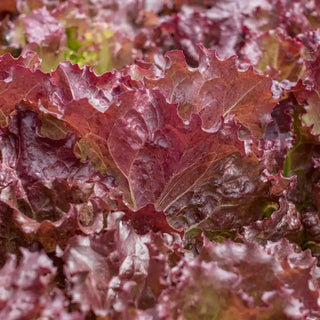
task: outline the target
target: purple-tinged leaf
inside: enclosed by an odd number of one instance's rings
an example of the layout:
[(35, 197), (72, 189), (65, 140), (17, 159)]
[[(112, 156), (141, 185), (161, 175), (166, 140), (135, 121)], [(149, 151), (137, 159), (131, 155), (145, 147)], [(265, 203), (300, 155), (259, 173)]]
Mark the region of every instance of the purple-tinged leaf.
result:
[(273, 243), (268, 243), (264, 246), (249, 242), (242, 244), (229, 241), (225, 243), (210, 243), (206, 242), (199, 256), (193, 260), (185, 259), (171, 274), (171, 286), (162, 292), (157, 310), (160, 319), (191, 319), (198, 317), (205, 319), (219, 319), (224, 320), (236, 318), (243, 319), (289, 319), (316, 318), (320, 316), (319, 309), (320, 282), (319, 269), (316, 265), (316, 259), (311, 257), (310, 251), (301, 252), (297, 246), (289, 244), (288, 240), (283, 240)]
[(69, 241), (69, 244), (63, 253), (61, 258), (65, 261), (64, 269), (73, 301), (79, 304), (81, 310), (85, 312), (92, 310), (96, 315), (116, 318), (129, 319), (131, 310), (151, 308), (156, 304), (158, 297), (166, 286), (165, 277), (168, 271), (168, 261), (170, 254), (174, 255), (174, 244), (180, 245), (178, 234), (157, 234), (150, 232), (143, 235), (137, 234), (129, 224), (121, 220), (124, 214), (119, 211), (108, 215), (108, 229), (99, 235), (84, 237), (75, 237)]
[(0, 314), (1, 318), (13, 320), (21, 320), (45, 318), (50, 317), (54, 317), (58, 319), (71, 320), (84, 320), (84, 315), (81, 315), (77, 312), (68, 313), (69, 301), (55, 285), (55, 281), (56, 269), (53, 265), (52, 261), (43, 253), (39, 252), (30, 252), (24, 249), (22, 251), (22, 258), (18, 264), (16, 257), (11, 254), (6, 263), (0, 271), (0, 301)]
[[(271, 86), (271, 79), (256, 73), (251, 69), (244, 71), (239, 71), (236, 65), (236, 58), (232, 57), (227, 60), (219, 60), (214, 51), (205, 49), (204, 47), (200, 46), (199, 68), (195, 69), (189, 68), (181, 51), (173, 51), (166, 54), (168, 61), (164, 75), (158, 79), (145, 79), (146, 86), (159, 88), (170, 103), (178, 103), (179, 114), (184, 121), (189, 121), (192, 114), (199, 114), (202, 121), (202, 127), (207, 131), (214, 131), (218, 130), (218, 125), (222, 118), (230, 114), (234, 114), (237, 120), (243, 125), (249, 128), (255, 136), (259, 137), (270, 120), (270, 113), (276, 102), (272, 97)], [(243, 112), (244, 107), (247, 111)]]

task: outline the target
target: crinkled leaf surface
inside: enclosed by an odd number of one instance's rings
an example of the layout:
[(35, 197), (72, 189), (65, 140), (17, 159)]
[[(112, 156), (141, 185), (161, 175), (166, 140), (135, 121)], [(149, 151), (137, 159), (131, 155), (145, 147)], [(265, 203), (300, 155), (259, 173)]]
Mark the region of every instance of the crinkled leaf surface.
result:
[[(234, 124), (232, 119), (227, 123), (223, 124), (221, 130), (215, 134), (206, 133), (201, 128), (200, 119), (194, 115), (189, 125), (185, 125), (177, 114), (175, 105), (167, 104), (164, 97), (157, 91), (152, 90), (148, 91), (141, 91), (129, 92), (121, 96), (121, 101), (117, 111), (120, 116), (116, 117), (108, 141), (109, 149), (116, 164), (128, 179), (136, 208), (140, 208), (150, 203), (156, 203), (156, 207), (162, 210), (168, 207), (178, 197), (185, 193), (207, 170), (212, 163), (233, 152), (240, 152), (244, 155), (244, 144), (237, 137), (238, 126)], [(126, 157), (121, 156), (126, 153)]]
[(152, 1), (148, 0), (104, 1), (17, 0), (0, 2), (0, 54), (11, 53), (0, 57), (0, 264), (0, 319), (84, 319), (88, 320), (225, 319), (319, 319), (319, 270), (316, 266), (320, 256), (319, 210), (320, 206), (319, 89), (320, 5), (318, 0), (212, 1), (208, 0)]
[(289, 37), (282, 29), (278, 29), (277, 32), (273, 30), (263, 34), (259, 37), (247, 42), (246, 46), (242, 47), (242, 52), (246, 55), (250, 63), (257, 66), (258, 69), (262, 70), (265, 74), (269, 74), (274, 79), (296, 81), (298, 80), (303, 67), (301, 56), (302, 46), (298, 41)]
[[(221, 244), (206, 243), (204, 247), (197, 258), (191, 261), (184, 260), (173, 273), (171, 286), (161, 294), (161, 304), (158, 309), (161, 318), (174, 319), (178, 318), (191, 319), (198, 317), (205, 319), (232, 319), (236, 317), (240, 319), (300, 319), (304, 317), (319, 317), (319, 270), (316, 266), (316, 259), (312, 258), (309, 252), (302, 252), (285, 240), (273, 243), (269, 242), (263, 247), (251, 242), (243, 244), (228, 242)], [(263, 269), (264, 277), (260, 276)]]
[(35, 50), (43, 61), (42, 66), (42, 71), (50, 71), (56, 69), (58, 63), (62, 60), (63, 54), (62, 48), (66, 45), (66, 40), (65, 29), (63, 24), (52, 16), (45, 7), (42, 8), (34, 11), (24, 18), (25, 32), (28, 43), (29, 42), (28, 46), (32, 47), (33, 44), (37, 47), (33, 49)]
[(104, 178), (92, 168), (88, 162), (81, 162), (74, 154), (75, 136), (70, 133), (63, 138), (56, 140), (41, 136), (39, 131), (41, 123), (36, 114), (20, 107), (18, 113), (12, 116), (8, 127), (1, 129), (1, 201), (7, 204), (14, 211), (8, 211), (14, 225), (29, 235), (29, 237), (38, 239), (48, 251), (54, 250), (57, 243), (64, 246), (66, 241), (72, 234), (80, 232), (89, 233), (101, 230), (103, 226), (103, 216), (109, 207), (106, 201), (101, 198), (108, 193), (108, 177)]
[(175, 234), (157, 234), (150, 232), (144, 235), (138, 235), (129, 224), (121, 220), (123, 213), (116, 212), (109, 215), (108, 220), (108, 229), (99, 235), (87, 237), (76, 237), (71, 240), (61, 257), (65, 262), (64, 271), (70, 284), (70, 291), (74, 302), (78, 302), (82, 311), (92, 310), (98, 315), (114, 318), (118, 316), (123, 319), (129, 319), (131, 313), (138, 309), (146, 309), (154, 307), (162, 289), (166, 287), (165, 277), (168, 271), (167, 266), (170, 254), (174, 255), (174, 244), (179, 245), (179, 237)]
[(191, 114), (199, 114), (202, 120), (202, 127), (208, 131), (216, 131), (221, 118), (231, 114), (246, 127), (250, 128), (255, 135), (260, 136), (265, 126), (270, 121), (270, 113), (276, 102), (272, 97), (271, 89), (271, 80), (265, 76), (257, 74), (251, 69), (244, 71), (239, 71), (236, 65), (235, 56), (226, 60), (219, 60), (214, 51), (199, 47), (200, 51), (199, 68), (193, 69), (188, 66), (182, 53), (178, 51), (171, 52), (166, 54), (168, 61), (164, 75), (158, 79), (146, 79), (145, 82), (148, 87), (158, 87), (166, 97), (168, 101), (178, 103), (179, 114), (185, 121), (190, 120)]
[(23, 249), (21, 261), (18, 263), (15, 256), (9, 256), (5, 265), (0, 271), (1, 300), (0, 313), (2, 318), (15, 320), (22, 319), (32, 319), (52, 317), (69, 320), (84, 320), (84, 316), (77, 312), (68, 312), (67, 308), (69, 304), (67, 297), (56, 287), (54, 279), (56, 274), (56, 269), (53, 265), (52, 261), (42, 252), (31, 252)]

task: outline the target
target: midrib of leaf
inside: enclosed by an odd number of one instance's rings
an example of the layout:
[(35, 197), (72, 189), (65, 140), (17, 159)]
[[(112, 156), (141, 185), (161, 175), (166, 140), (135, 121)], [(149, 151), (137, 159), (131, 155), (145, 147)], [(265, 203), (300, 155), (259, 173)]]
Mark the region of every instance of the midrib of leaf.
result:
[(184, 82), (187, 77), (188, 76), (184, 76), (183, 79), (173, 86), (173, 87), (170, 97), (170, 103), (173, 103), (174, 102), (173, 99), (174, 94), (177, 88), (180, 84)]
[[(168, 204), (165, 208), (161, 209), (161, 210), (165, 211), (175, 202), (179, 199), (196, 185), (199, 180), (205, 175), (213, 162), (217, 161), (216, 152), (208, 153), (208, 157), (210, 155), (215, 155), (215, 157), (209, 161), (207, 163), (207, 166), (204, 172), (187, 188), (184, 192), (180, 194)], [(184, 176), (184, 173), (187, 171), (194, 170), (202, 165), (206, 164), (205, 162), (202, 162), (196, 165), (194, 164), (187, 167), (183, 170), (175, 173), (170, 179), (167, 185), (170, 185), (172, 181), (178, 175)], [(155, 207), (157, 208), (161, 208), (161, 204), (166, 197), (165, 196), (169, 194), (174, 189), (176, 185), (178, 185), (181, 180), (181, 178), (180, 177), (172, 186), (169, 190), (164, 190), (162, 194), (159, 198), (160, 201), (155, 202)]]
[(258, 81), (255, 85), (248, 89), (245, 93), (241, 95), (237, 101), (232, 105), (223, 113), (223, 117), (227, 117), (225, 116), (228, 115), (232, 110), (233, 109), (237, 106), (237, 103), (238, 105), (240, 101), (244, 99), (246, 95), (247, 95), (259, 85), (264, 79), (260, 79), (262, 80)]
[(291, 157), (298, 148), (303, 142), (302, 139), (302, 135), (299, 129), (300, 124), (301, 125), (299, 117), (297, 113), (293, 115), (293, 128), (294, 128), (293, 132), (294, 132), (296, 136), (295, 140), (294, 145), (287, 153), (284, 164), (283, 171), (283, 176), (286, 177), (290, 177), (295, 169), (292, 168)]
[[(53, 128), (57, 129), (57, 131), (61, 132), (64, 136), (67, 135), (68, 131), (69, 132), (67, 128), (66, 127), (64, 128), (59, 127), (56, 123), (49, 118), (47, 117), (45, 120), (46, 122), (50, 124), (50, 126), (55, 127)], [(54, 119), (58, 119), (58, 120), (60, 119), (56, 118)]]
[[(122, 169), (119, 165), (117, 161), (114, 159), (113, 154), (110, 149), (110, 145), (109, 140), (114, 127), (116, 126), (117, 121), (114, 121), (114, 122), (110, 131), (110, 134), (106, 142), (108, 150), (109, 153), (114, 163), (119, 170), (127, 180), (129, 188), (129, 192), (132, 203), (132, 207), (133, 209), (137, 209), (136, 201), (134, 195), (130, 181), (128, 176)], [(133, 162), (131, 162), (128, 172), (130, 173), (132, 166)], [(126, 114), (122, 116), (125, 118)]]
[(40, 86), (40, 83), (35, 84), (30, 90), (28, 90), (25, 94), (24, 99), (26, 100), (28, 95), (36, 88)]
[[(98, 148), (92, 148), (91, 150), (103, 164), (104, 166), (104, 170), (106, 173), (106, 171), (108, 167), (107, 163), (104, 160), (104, 158), (98, 145), (96, 143), (96, 147)], [(102, 137), (99, 136), (93, 133), (89, 133), (85, 135), (84, 136), (84, 137), (77, 142), (78, 144), (79, 149), (82, 151), (81, 145), (80, 143), (82, 139), (86, 139), (87, 136), (90, 140), (90, 137), (93, 137), (93, 140), (101, 140), (103, 141)], [(104, 173), (103, 171), (102, 173)]]
[[(71, 87), (69, 79), (66, 72), (65, 72), (64, 68), (61, 68), (65, 79), (67, 81), (69, 90), (72, 96), (72, 100), (76, 100), (74, 94), (72, 87)], [(81, 80), (82, 76), (82, 74), (80, 78)]]
[(0, 110), (0, 126), (8, 126), (9, 124), (9, 119), (1, 109)]
[[(23, 198), (28, 204), (32, 212), (32, 219), (36, 221), (37, 219), (36, 211), (35, 210), (31, 204), (31, 202), (30, 202), (26, 192), (23, 186), (21, 179), (18, 179), (18, 182), (19, 186), (21, 191), (22, 189)], [(22, 153), (21, 148), (21, 144), (19, 144), (17, 159), (17, 162), (21, 160), (20, 159)], [(18, 210), (19, 210), (17, 206), (16, 208)]]
[(274, 66), (278, 71), (279, 67), (278, 69), (279, 56), (280, 48), (280, 44), (278, 41), (277, 44), (276, 55), (275, 53), (273, 57), (274, 57), (273, 61), (274, 59), (273, 64)]

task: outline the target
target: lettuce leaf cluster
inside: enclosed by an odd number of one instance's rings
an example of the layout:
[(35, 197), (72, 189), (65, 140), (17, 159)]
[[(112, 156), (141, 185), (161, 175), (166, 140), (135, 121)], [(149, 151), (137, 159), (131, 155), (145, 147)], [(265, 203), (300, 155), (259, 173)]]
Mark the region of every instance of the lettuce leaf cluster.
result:
[(0, 318), (12, 320), (37, 319), (90, 320), (214, 319), (219, 320), (320, 319), (320, 71), (320, 3), (316, 0), (265, 0), (261, 1), (207, 0), (152, 1), (148, 0), (105, 1), (101, 0), (13, 0), (0, 3)]

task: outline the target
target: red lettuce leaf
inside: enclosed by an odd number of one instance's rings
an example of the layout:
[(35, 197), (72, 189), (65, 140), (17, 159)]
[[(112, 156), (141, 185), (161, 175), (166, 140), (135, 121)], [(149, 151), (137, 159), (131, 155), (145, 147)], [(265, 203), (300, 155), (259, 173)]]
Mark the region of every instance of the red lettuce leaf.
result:
[[(167, 98), (170, 103), (178, 103), (179, 115), (186, 121), (190, 120), (191, 114), (199, 114), (202, 120), (202, 127), (208, 131), (216, 131), (221, 118), (233, 113), (239, 122), (250, 129), (254, 135), (259, 137), (267, 123), (270, 121), (270, 113), (276, 102), (272, 97), (271, 88), (271, 80), (265, 76), (257, 74), (251, 69), (244, 71), (239, 71), (236, 65), (236, 58), (232, 57), (227, 60), (222, 61), (217, 58), (215, 52), (200, 46), (199, 68), (195, 69), (189, 68), (181, 51), (174, 51), (166, 54), (168, 61), (164, 75), (158, 79), (145, 79), (146, 87), (156, 87), (160, 89)], [(247, 111), (243, 112), (244, 107)]]
[(67, 298), (63, 295), (62, 291), (55, 286), (56, 269), (53, 265), (52, 261), (43, 253), (39, 252), (30, 252), (24, 249), (22, 252), (22, 258), (18, 264), (16, 257), (11, 254), (6, 263), (0, 271), (0, 284), (1, 288), (0, 293), (1, 298), (0, 311), (1, 318), (15, 320), (34, 319), (52, 317), (69, 320), (84, 320), (84, 316), (77, 312), (68, 312), (69, 302)]
[(76, 233), (92, 233), (102, 230), (104, 223), (104, 216), (110, 208), (108, 204), (109, 188), (112, 184), (112, 178), (104, 177), (93, 169), (89, 162), (81, 162), (74, 154), (75, 135), (69, 134), (62, 139), (54, 140), (40, 135), (40, 127), (41, 123), (36, 114), (21, 108), (16, 115), (12, 116), (9, 126), (1, 129), (1, 168), (2, 172), (0, 197), (2, 201), (14, 210), (15, 216), (13, 217), (14, 225), (28, 235), (30, 241), (38, 240), (48, 251), (55, 250), (56, 243), (64, 247), (68, 238)]
[[(120, 189), (123, 193), (125, 200), (132, 206), (138, 209), (150, 203), (156, 203), (157, 208), (161, 210), (169, 205), (174, 199), (165, 199), (167, 192), (184, 180), (184, 191), (188, 188), (192, 182), (191, 175), (200, 174), (205, 171), (209, 163), (234, 152), (244, 153), (243, 142), (237, 140), (237, 127), (227, 124), (221, 132), (213, 135), (202, 131), (200, 127), (199, 118), (193, 117), (189, 125), (183, 124), (176, 112), (175, 106), (166, 104), (164, 97), (156, 90), (145, 91), (136, 89), (121, 93), (121, 87), (118, 75), (109, 73), (97, 78), (87, 67), (82, 70), (69, 64), (62, 64), (52, 76), (41, 72), (14, 65), (10, 68), (9, 81), (3, 81), (5, 95), (1, 95), (5, 106), (3, 110), (6, 114), (11, 112), (16, 104), (23, 100), (28, 108), (57, 116), (63, 120), (69, 128), (76, 131), (79, 138), (79, 151), (83, 159), (91, 157), (96, 168), (114, 176)], [(28, 74), (28, 86), (18, 81), (15, 77), (25, 81)], [(188, 168), (193, 168), (186, 177), (183, 171)], [(197, 158), (190, 160), (190, 153), (197, 154)], [(152, 162), (155, 166), (151, 172), (149, 167)], [(203, 141), (202, 145), (193, 143), (194, 141)], [(116, 100), (120, 102), (119, 106), (115, 105)], [(126, 154), (125, 158), (121, 156), (122, 152)], [(112, 91), (120, 86), (120, 90)], [(79, 87), (85, 89), (80, 92)], [(15, 84), (21, 84), (18, 88)], [(37, 80), (36, 84), (31, 83)]]
[(313, 84), (314, 88), (317, 92), (319, 95), (320, 89), (320, 80), (319, 73), (320, 67), (319, 69), (320, 55), (320, 50), (318, 47), (317, 50), (312, 53), (312, 59), (305, 62), (306, 66), (306, 71), (309, 81)]
[(144, 235), (137, 234), (129, 224), (121, 220), (124, 214), (119, 211), (108, 215), (108, 229), (99, 235), (84, 237), (79, 236), (71, 239), (62, 256), (65, 263), (64, 269), (73, 301), (78, 303), (83, 312), (93, 311), (96, 315), (109, 317), (113, 319), (129, 319), (131, 313), (138, 309), (147, 309), (153, 307), (166, 284), (165, 279), (170, 258), (176, 256), (174, 246), (180, 247), (179, 235), (175, 234), (157, 234), (150, 232)]
[[(250, 242), (244, 244), (228, 242), (224, 243), (210, 243), (206, 242), (199, 256), (195, 259), (190, 261), (186, 258), (171, 274), (171, 287), (163, 291), (160, 298), (161, 302), (157, 309), (160, 319), (176, 319), (180, 317), (186, 319), (191, 319), (195, 317), (215, 319), (231, 319), (235, 317), (239, 319), (247, 319), (251, 318), (260, 319), (286, 318), (295, 319), (319, 317), (319, 302), (320, 286), (319, 269), (316, 265), (316, 259), (311, 257), (310, 251), (302, 252), (297, 246), (289, 244), (286, 239), (274, 243), (268, 242), (264, 247)], [(263, 269), (263, 277), (260, 275)]]
[(55, 70), (59, 62), (63, 59), (64, 55), (63, 49), (64, 49), (67, 40), (63, 24), (52, 16), (44, 6), (42, 9), (35, 10), (30, 14), (23, 18), (25, 32), (28, 43), (23, 49), (29, 48), (38, 53), (39, 57), (43, 60), (41, 66), (43, 71), (48, 71)]
[(259, 242), (264, 244), (268, 241), (277, 241), (284, 238), (296, 243), (301, 244), (303, 239), (304, 234), (304, 230), (303, 225), (301, 219), (301, 214), (297, 210), (294, 203), (290, 202), (285, 199), (280, 199), (280, 205), (279, 209), (272, 213), (271, 218), (266, 218), (262, 220), (257, 221), (248, 226), (244, 226), (243, 235), (246, 240)]
[(272, 30), (263, 34), (258, 37), (254, 37), (248, 41), (240, 52), (244, 55), (243, 59), (256, 66), (260, 70), (269, 75), (274, 79), (296, 81), (298, 80), (303, 68), (302, 55), (302, 44), (296, 40), (289, 37), (283, 29), (280, 28), (276, 30)]
[(20, 253), (19, 248), (26, 246), (28, 238), (26, 234), (20, 229), (18, 224), (15, 220), (16, 214), (17, 212), (4, 203), (5, 202), (0, 201), (0, 230), (1, 234), (0, 239), (0, 266), (2, 267), (5, 263), (9, 254), (14, 254), (19, 255)]
[(292, 96), (282, 100), (276, 105), (271, 114), (272, 120), (266, 127), (263, 137), (259, 142), (259, 148), (262, 153), (260, 156), (265, 168), (271, 173), (276, 174), (283, 169), (284, 163), (288, 152), (293, 146), (295, 138), (293, 130), (293, 115), (295, 108), (295, 101), (292, 101)]
[[(310, 254), (320, 258), (319, 218), (320, 202), (319, 92), (320, 2), (316, 0), (211, 1), (187, 0), (154, 2), (149, 0), (103, 1), (18, 0), (8, 4), (0, 4), (0, 53), (11, 52), (17, 59), (7, 55), (0, 56), (0, 252), (0, 318), (9, 319), (185, 319), (319, 319), (319, 269)], [(101, 73), (125, 66), (124, 70)]]
[(156, 211), (153, 205), (149, 205), (135, 212), (131, 211), (132, 210), (125, 209), (126, 216), (125, 214), (124, 220), (128, 219), (131, 225), (137, 234), (143, 235), (151, 231), (156, 232), (167, 233), (178, 232), (173, 227), (169, 225), (164, 212)]
[(215, 162), (211, 163), (205, 173), (197, 179), (193, 185), (173, 203), (165, 209), (168, 220), (174, 227), (199, 228), (203, 230), (212, 231), (224, 229), (236, 229), (262, 217), (262, 204), (270, 199), (270, 195), (268, 194), (269, 184), (260, 180), (261, 171), (257, 162), (249, 159), (243, 159), (239, 154), (235, 154)]
[[(209, 134), (201, 131), (199, 117), (193, 117), (189, 125), (185, 125), (177, 115), (175, 106), (167, 104), (164, 98), (158, 91), (151, 90), (149, 91), (141, 91), (129, 92), (121, 96), (121, 100), (108, 141), (109, 149), (116, 164), (128, 179), (130, 184), (130, 188), (136, 208), (140, 208), (150, 203), (156, 203), (156, 207), (161, 210), (167, 208), (175, 199), (188, 190), (194, 183), (194, 179), (202, 175), (212, 163), (233, 152), (244, 152), (243, 143), (238, 140), (237, 133), (238, 128), (231, 122), (225, 124), (217, 134)], [(126, 157), (121, 156), (126, 153)]]

